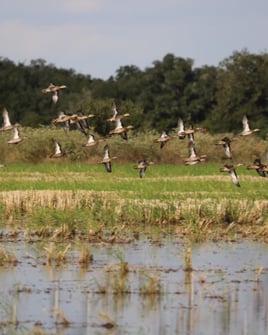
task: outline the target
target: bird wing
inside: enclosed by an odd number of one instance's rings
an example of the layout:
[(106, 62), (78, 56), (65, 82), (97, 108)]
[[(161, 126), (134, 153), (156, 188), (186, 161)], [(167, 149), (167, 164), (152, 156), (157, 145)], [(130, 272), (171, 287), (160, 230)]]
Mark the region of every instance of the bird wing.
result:
[(9, 118), (9, 114), (6, 108), (4, 108), (2, 113), (3, 119), (3, 123), (4, 127), (9, 126), (11, 126), (11, 123)]
[(112, 172), (112, 166), (110, 160), (109, 162), (105, 162), (105, 168), (107, 172)]
[(88, 135), (88, 139), (87, 143), (94, 143), (95, 141), (94, 135), (90, 134)]
[(184, 124), (182, 119), (180, 118), (178, 118), (178, 131), (180, 132), (184, 132)]
[(248, 120), (247, 116), (245, 115), (244, 114), (242, 121), (243, 127), (243, 131), (250, 131)]
[(19, 131), (17, 127), (14, 127), (13, 132), (13, 139), (19, 139), (20, 138), (19, 135)]
[(61, 146), (57, 141), (53, 142), (55, 143), (55, 153), (56, 155), (61, 153), (62, 152), (61, 147)]
[(107, 145), (105, 145), (104, 150), (103, 160), (108, 160), (110, 157), (109, 146)]
[(189, 156), (189, 158), (196, 158), (197, 156), (194, 143), (191, 139), (188, 144)]
[(115, 103), (113, 101), (112, 107), (111, 108), (113, 113), (112, 117), (115, 118), (116, 117), (118, 113), (117, 108)]
[(115, 129), (123, 128), (122, 123), (120, 119), (121, 118), (116, 118), (115, 121), (116, 124)]
[(230, 171), (230, 175), (233, 183), (238, 186), (240, 186), (240, 184), (238, 180), (237, 174), (235, 169), (231, 169)]
[(225, 154), (228, 158), (232, 158), (231, 147), (229, 143), (225, 142), (224, 146)]

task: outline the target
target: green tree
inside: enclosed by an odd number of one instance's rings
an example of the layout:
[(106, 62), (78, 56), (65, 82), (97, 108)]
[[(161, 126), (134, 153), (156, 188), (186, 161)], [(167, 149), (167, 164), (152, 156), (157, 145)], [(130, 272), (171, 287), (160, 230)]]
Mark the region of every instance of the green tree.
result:
[(217, 83), (217, 91), (216, 95), (217, 105), (210, 116), (212, 130), (218, 132), (226, 131), (231, 132), (236, 132), (240, 131), (242, 126), (241, 121), (244, 114), (246, 114), (250, 120), (252, 127), (256, 127), (264, 129), (268, 124), (267, 116), (268, 114), (268, 54), (251, 54), (245, 49), (240, 52), (234, 52), (232, 56), (222, 61), (218, 72)]

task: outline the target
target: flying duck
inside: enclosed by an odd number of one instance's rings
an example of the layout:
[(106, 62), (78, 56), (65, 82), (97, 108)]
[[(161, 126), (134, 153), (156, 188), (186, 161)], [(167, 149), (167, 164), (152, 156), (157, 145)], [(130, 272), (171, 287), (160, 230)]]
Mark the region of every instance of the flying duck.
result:
[(13, 127), (13, 135), (12, 139), (8, 140), (8, 142), (6, 143), (11, 144), (17, 144), (23, 141), (26, 137), (20, 137), (20, 132), (18, 128), (17, 127)]
[(14, 127), (11, 123), (10, 121), (9, 114), (6, 108), (4, 108), (2, 112), (3, 121), (3, 125), (0, 129), (2, 131), (9, 130), (13, 128)]
[(143, 159), (142, 160), (141, 159), (135, 167), (134, 165), (134, 169), (138, 169), (139, 171), (139, 176), (141, 179), (144, 175), (146, 170), (149, 165), (153, 165), (155, 163), (151, 161), (145, 161), (147, 160)]
[(65, 154), (65, 152), (63, 151), (61, 146), (60, 143), (55, 140), (53, 140), (54, 142), (54, 154), (53, 152), (50, 156), (50, 158), (59, 158), (64, 156)]
[(110, 122), (115, 122), (117, 118), (118, 119), (123, 119), (121, 118), (131, 115), (128, 113), (124, 113), (126, 114), (119, 115), (117, 109), (115, 102), (114, 101), (111, 108), (112, 110), (112, 116), (108, 119), (106, 120)]
[(252, 134), (252, 133), (260, 131), (260, 129), (250, 129), (248, 119), (246, 115), (244, 115), (242, 119), (243, 128), (242, 132), (239, 133), (238, 136), (246, 136)]
[(90, 125), (88, 119), (94, 117), (94, 114), (90, 114), (86, 115), (80, 111), (72, 115), (70, 120), (70, 124), (75, 124), (78, 130), (80, 131), (87, 136), (88, 134), (88, 130), (90, 129)]
[(55, 85), (51, 83), (50, 83), (48, 87), (41, 90), (44, 93), (52, 93), (52, 100), (54, 104), (56, 104), (58, 100), (59, 94), (59, 90), (67, 87), (65, 86), (67, 85)]
[(54, 124), (59, 123), (63, 123), (67, 121), (70, 121), (72, 117), (72, 115), (70, 114), (66, 114), (62, 111), (61, 110), (58, 114), (58, 117), (52, 120), (53, 125)]
[(260, 158), (256, 158), (256, 160), (255, 158), (252, 165), (248, 165), (247, 168), (247, 169), (251, 170), (249, 169), (255, 169), (259, 176), (260, 175), (261, 177), (265, 177), (267, 176), (266, 174), (268, 171), (268, 166), (264, 164), (262, 164)]
[(115, 120), (115, 128), (109, 132), (109, 135), (113, 135), (118, 134), (120, 135), (122, 139), (126, 140), (128, 139), (127, 134), (127, 132), (128, 130), (133, 128), (132, 124), (124, 127), (122, 124), (120, 117), (117, 116)]
[(112, 160), (118, 158), (116, 157), (111, 157), (110, 154), (109, 147), (107, 143), (104, 147), (103, 159), (101, 159), (103, 160), (99, 163), (104, 164), (106, 171), (110, 173), (112, 172), (112, 167), (111, 162)]
[(51, 92), (60, 91), (58, 90), (68, 87), (65, 85), (55, 85), (52, 83), (50, 83), (48, 87), (41, 90), (43, 93), (47, 93)]
[(94, 117), (94, 115), (93, 114), (85, 115), (81, 112), (79, 112), (75, 114), (65, 114), (65, 113), (61, 111), (56, 119), (53, 119), (52, 122), (53, 124), (62, 123), (64, 124), (64, 130), (67, 131), (69, 130), (71, 124), (76, 124), (78, 130), (79, 130), (84, 134), (87, 136), (88, 134), (86, 129), (89, 129), (90, 125), (89, 127), (88, 119)]
[(173, 138), (175, 138), (170, 136), (169, 136), (166, 131), (163, 131), (160, 136), (159, 138), (154, 139), (154, 142), (159, 143), (160, 143), (160, 149), (162, 149), (167, 142)]
[(66, 134), (70, 129), (70, 123), (71, 115), (67, 114), (66, 114), (62, 111), (60, 111), (57, 118), (52, 120), (52, 123), (55, 124), (60, 124), (62, 125), (65, 132)]
[(243, 165), (244, 164), (239, 164), (233, 165), (225, 164), (221, 169), (220, 167), (220, 172), (228, 172), (230, 176), (233, 183), (238, 187), (240, 187), (240, 185), (236, 171), (236, 168)]
[(86, 147), (94, 146), (98, 144), (99, 144), (99, 142), (105, 141), (105, 138), (103, 138), (95, 139), (95, 136), (92, 134), (88, 134), (87, 137), (87, 142), (84, 144), (82, 145)]
[(230, 139), (230, 138), (226, 136), (224, 137), (219, 141), (214, 144), (217, 145), (223, 145), (224, 150), (225, 154), (225, 155), (228, 159), (232, 159), (231, 143), (233, 139)]
[(179, 116), (177, 126), (178, 131), (177, 129), (177, 134), (174, 136), (177, 137), (180, 139), (184, 139), (186, 136), (187, 135), (192, 134), (194, 133), (194, 129), (190, 128), (185, 130), (183, 121)]
[(197, 164), (206, 160), (207, 155), (202, 155), (198, 156), (196, 152), (195, 146), (194, 142), (190, 139), (188, 143), (188, 148), (189, 154), (188, 158), (185, 159), (184, 162), (185, 165), (193, 165)]
[(190, 124), (187, 132), (188, 142), (192, 141), (193, 143), (194, 141), (194, 129), (192, 124)]

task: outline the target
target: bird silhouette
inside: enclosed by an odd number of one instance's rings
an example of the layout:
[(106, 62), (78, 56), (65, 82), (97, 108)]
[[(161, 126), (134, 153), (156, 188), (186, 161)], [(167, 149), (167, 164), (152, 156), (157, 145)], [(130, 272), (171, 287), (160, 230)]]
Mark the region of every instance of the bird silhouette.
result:
[(231, 159), (232, 159), (232, 157), (231, 142), (235, 139), (230, 139), (230, 138), (226, 136), (224, 137), (219, 141), (214, 144), (217, 145), (222, 145), (224, 149), (224, 151), (226, 158)]
[(118, 134), (120, 135), (122, 139), (126, 140), (128, 139), (127, 132), (128, 130), (133, 128), (133, 126), (132, 125), (124, 126), (122, 124), (120, 117), (116, 117), (115, 122), (115, 128), (109, 132), (109, 135), (114, 135)]
[(110, 152), (108, 144), (107, 143), (104, 147), (103, 158), (101, 162), (99, 163), (104, 164), (106, 171), (110, 173), (112, 172), (112, 166), (111, 162), (112, 160), (118, 158), (116, 157), (112, 157), (110, 156)]
[(153, 142), (160, 143), (160, 149), (162, 149), (168, 141), (169, 141), (173, 138), (175, 137), (173, 137), (168, 135), (166, 131), (162, 131), (161, 136), (153, 140), (155, 141)]
[(254, 158), (253, 164), (247, 166), (247, 168), (248, 170), (255, 169), (259, 176), (264, 177), (266, 177), (268, 172), (268, 167), (266, 163), (266, 165), (262, 163), (260, 158), (256, 158), (255, 160)]
[(183, 120), (179, 117), (178, 119), (177, 128), (177, 134), (173, 137), (178, 137), (179, 139), (183, 139), (187, 136), (186, 135), (192, 134), (194, 133), (194, 129), (192, 128), (185, 129)]
[(197, 155), (197, 154), (194, 142), (190, 139), (188, 142), (188, 149), (189, 153), (188, 158), (184, 159), (184, 164), (187, 165), (193, 165), (197, 164), (206, 160), (207, 155)]
[(13, 125), (12, 125), (10, 121), (9, 114), (6, 108), (3, 108), (2, 114), (3, 120), (3, 124), (1, 128), (0, 129), (2, 131), (4, 131), (12, 129), (15, 126)]
[(117, 118), (118, 119), (122, 119), (122, 118), (130, 115), (131, 114), (127, 113), (119, 115), (118, 110), (117, 112), (117, 107), (114, 101), (111, 108), (112, 112), (112, 116), (106, 120), (110, 122), (115, 122)]
[(238, 187), (240, 187), (240, 182), (239, 182), (236, 170), (236, 168), (243, 165), (244, 164), (238, 164), (234, 165), (230, 164), (225, 164), (221, 169), (220, 167), (220, 172), (228, 172), (230, 176), (233, 183)]
[(139, 171), (139, 176), (141, 179), (144, 175), (146, 170), (149, 165), (153, 165), (155, 163), (151, 161), (145, 161), (147, 160), (143, 159), (142, 160), (141, 159), (135, 167), (134, 165), (134, 169), (138, 169)]
[(66, 88), (66, 85), (55, 85), (52, 83), (50, 83), (48, 87), (41, 90), (41, 92), (46, 93), (52, 93), (52, 101), (55, 105), (57, 103), (59, 95), (59, 91), (64, 88)]
[(83, 143), (83, 146), (88, 147), (95, 146), (99, 144), (101, 142), (107, 140), (104, 138), (95, 139), (95, 136), (92, 134), (88, 134), (87, 137), (87, 141), (84, 145)]
[(9, 144), (17, 144), (23, 141), (26, 137), (20, 137), (20, 132), (18, 128), (17, 127), (13, 127), (13, 137), (9, 140), (6, 142)]
[(53, 139), (54, 145), (54, 151), (50, 156), (50, 158), (59, 158), (64, 156), (65, 154), (65, 152), (63, 151), (61, 146), (59, 142)]
[(257, 128), (255, 129), (250, 129), (248, 119), (246, 115), (244, 115), (242, 119), (243, 128), (242, 132), (239, 133), (238, 136), (247, 136), (253, 133), (260, 131), (261, 130)]

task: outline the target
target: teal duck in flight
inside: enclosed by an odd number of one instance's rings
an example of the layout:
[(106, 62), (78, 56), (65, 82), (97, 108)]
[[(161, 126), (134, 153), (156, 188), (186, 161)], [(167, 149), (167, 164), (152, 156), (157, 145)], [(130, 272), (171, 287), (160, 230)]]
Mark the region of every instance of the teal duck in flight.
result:
[(66, 85), (55, 85), (52, 83), (50, 83), (48, 87), (41, 90), (44, 93), (52, 93), (52, 100), (54, 104), (56, 104), (58, 100), (59, 95), (59, 91), (62, 89), (66, 88)]
[(55, 140), (53, 140), (54, 144), (54, 151), (50, 156), (50, 158), (59, 158), (64, 156), (65, 154), (65, 152), (63, 151), (61, 146), (59, 142)]
[(243, 128), (242, 132), (239, 133), (238, 136), (247, 136), (256, 132), (260, 131), (261, 130), (257, 128), (255, 129), (251, 129), (249, 126), (249, 124), (248, 119), (246, 115), (244, 115), (242, 119)]
[(219, 141), (214, 144), (217, 145), (222, 145), (224, 149), (225, 156), (229, 159), (232, 159), (232, 157), (231, 142), (234, 140), (229, 138), (229, 137), (226, 136), (224, 137)]
[(0, 129), (2, 131), (9, 130), (13, 128), (15, 126), (13, 125), (12, 125), (10, 121), (9, 114), (6, 108), (4, 108), (2, 112), (3, 122), (3, 124), (1, 128)]
[(99, 163), (104, 164), (106, 171), (110, 173), (112, 172), (112, 166), (111, 162), (112, 160), (118, 158), (116, 157), (111, 157), (109, 147), (107, 143), (104, 147), (103, 158), (101, 162)]
[(13, 127), (13, 136), (10, 140), (9, 139), (7, 143), (10, 144), (17, 144), (23, 141), (26, 137), (22, 137), (20, 136), (20, 132), (18, 128), (19, 127)]
[(134, 165), (134, 169), (138, 169), (139, 171), (139, 177), (141, 178), (143, 177), (148, 166), (155, 164), (153, 163), (155, 162), (144, 160), (146, 159), (142, 159), (142, 161), (141, 159), (135, 167)]
[(188, 158), (184, 159), (184, 164), (187, 165), (193, 165), (197, 164), (206, 160), (207, 155), (197, 155), (197, 154), (194, 142), (190, 139), (188, 142), (188, 148), (189, 154)]
[(173, 138), (175, 137), (173, 137), (168, 135), (166, 131), (163, 131), (160, 136), (161, 137), (159, 137), (155, 139), (154, 140), (155, 143), (160, 143), (160, 149), (162, 149), (168, 141), (169, 141)]
[(124, 126), (122, 124), (120, 117), (116, 117), (115, 122), (115, 128), (109, 132), (109, 135), (114, 135), (118, 134), (120, 135), (122, 139), (126, 140), (128, 139), (127, 132), (128, 130), (133, 128), (133, 126), (132, 125)]
[(184, 139), (186, 136), (187, 135), (192, 134), (194, 133), (194, 129), (192, 128), (185, 129), (183, 120), (179, 117), (178, 119), (177, 128), (177, 134), (174, 136), (177, 137), (180, 139)]
[(112, 116), (111, 117), (107, 119), (107, 121), (112, 122), (116, 122), (117, 119), (122, 119), (122, 118), (130, 115), (131, 114), (127, 113), (119, 115), (116, 104), (115, 103), (114, 101), (111, 108), (112, 112)]
[(230, 164), (225, 164), (221, 169), (220, 167), (220, 172), (228, 172), (230, 176), (233, 183), (238, 187), (240, 187), (240, 182), (239, 182), (236, 170), (236, 168), (243, 165), (244, 164), (238, 164), (234, 165)]
[(260, 158), (256, 158), (255, 160), (254, 158), (253, 164), (247, 166), (247, 167), (248, 170), (255, 169), (259, 176), (264, 177), (266, 177), (268, 172), (268, 166), (262, 163)]
[(92, 134), (88, 134), (87, 137), (87, 142), (84, 144), (82, 145), (85, 147), (89, 147), (98, 145), (99, 143), (106, 140), (107, 139), (103, 138), (95, 139), (95, 136)]
[(67, 134), (70, 129), (70, 123), (71, 115), (67, 114), (66, 114), (62, 111), (61, 110), (58, 114), (58, 117), (52, 120), (52, 124), (57, 125), (55, 124), (59, 124), (62, 125), (65, 132)]

